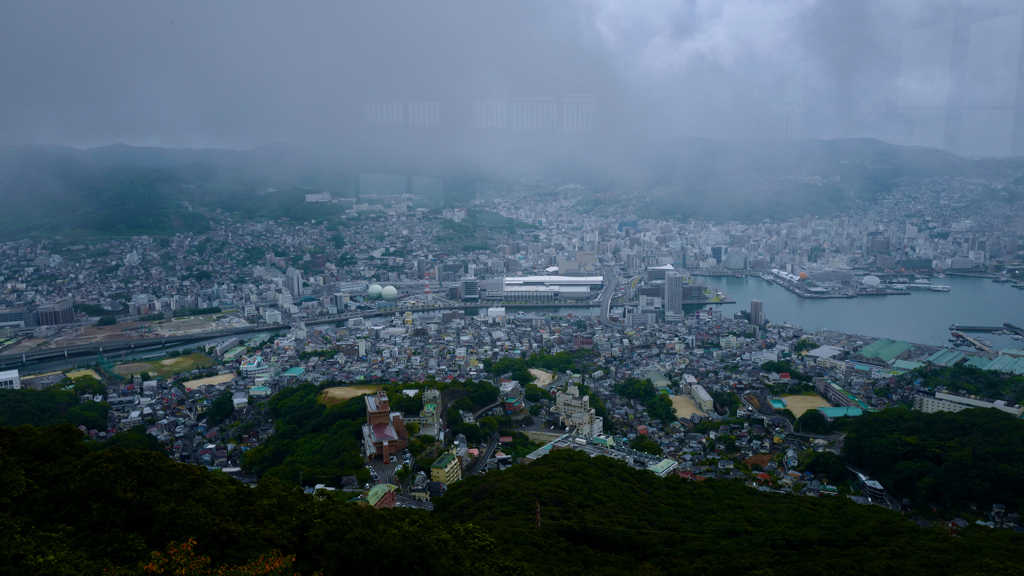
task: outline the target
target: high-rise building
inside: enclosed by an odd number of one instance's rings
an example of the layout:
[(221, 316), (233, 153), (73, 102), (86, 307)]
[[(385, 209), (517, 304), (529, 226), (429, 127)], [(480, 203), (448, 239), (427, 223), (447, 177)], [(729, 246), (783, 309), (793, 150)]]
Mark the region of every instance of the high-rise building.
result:
[(473, 277), (466, 277), (462, 279), (460, 284), (461, 288), (461, 296), (462, 300), (471, 300), (478, 301), (480, 298), (480, 284), (478, 280)]
[(683, 288), (687, 285), (683, 276), (678, 274), (670, 274), (665, 277), (665, 311), (671, 313), (678, 314), (682, 312), (683, 300)]
[(37, 311), (39, 320), (39, 325), (43, 326), (69, 324), (74, 322), (75, 318), (75, 314), (72, 300), (66, 300), (58, 303), (39, 306)]
[(286, 272), (286, 287), (295, 298), (301, 297), (302, 281), (302, 276), (301, 271), (291, 267), (289, 267)]
[(673, 314), (681, 314), (683, 305), (689, 303), (700, 302), (704, 300), (703, 287), (698, 284), (691, 284), (686, 281), (684, 276), (680, 274), (673, 274), (669, 273), (666, 277), (665, 282), (664, 294), (665, 302), (665, 312)]
[(764, 323), (765, 320), (763, 312), (763, 301), (759, 300), (752, 300), (750, 306), (750, 323), (758, 326)]

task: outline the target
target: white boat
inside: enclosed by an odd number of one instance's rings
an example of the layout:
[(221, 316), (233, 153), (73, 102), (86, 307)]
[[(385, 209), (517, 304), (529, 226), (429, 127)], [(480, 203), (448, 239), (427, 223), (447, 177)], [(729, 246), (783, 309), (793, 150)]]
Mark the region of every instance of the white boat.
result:
[(950, 286), (938, 285), (932, 285), (931, 287), (931, 291), (938, 292), (950, 292)]

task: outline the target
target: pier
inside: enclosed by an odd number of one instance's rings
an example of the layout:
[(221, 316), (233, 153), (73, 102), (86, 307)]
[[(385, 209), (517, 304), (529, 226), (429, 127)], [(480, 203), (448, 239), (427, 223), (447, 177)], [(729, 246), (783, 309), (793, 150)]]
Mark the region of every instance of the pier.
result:
[(956, 332), (987, 332), (991, 333), (1002, 332), (1007, 332), (1016, 334), (1024, 337), (1024, 329), (1016, 326), (1010, 323), (1005, 323), (1001, 326), (980, 326), (964, 325), (964, 326), (952, 324), (949, 329)]
[(958, 331), (953, 331), (952, 334), (955, 337), (960, 338), (966, 341), (976, 348), (982, 351), (990, 353), (994, 353), (993, 349), (974, 338), (963, 333)]
[(954, 324), (950, 326), (950, 331), (971, 332), (1000, 332), (1007, 329), (1003, 326), (962, 326)]

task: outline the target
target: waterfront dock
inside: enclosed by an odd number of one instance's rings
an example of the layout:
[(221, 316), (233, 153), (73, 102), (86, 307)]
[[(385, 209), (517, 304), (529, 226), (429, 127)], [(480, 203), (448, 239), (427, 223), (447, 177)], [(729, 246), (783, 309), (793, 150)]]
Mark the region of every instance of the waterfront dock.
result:
[(984, 332), (995, 333), (1004, 332), (1024, 336), (1024, 329), (1016, 326), (1010, 323), (1005, 323), (1001, 326), (978, 326), (966, 325), (962, 326), (955, 324), (951, 325), (949, 329), (954, 332)]
[(807, 299), (824, 299), (847, 298), (856, 298), (858, 294), (853, 292), (832, 294), (830, 293), (813, 293), (802, 289), (780, 278), (781, 279), (775, 279), (775, 283), (802, 298)]
[(982, 351), (990, 353), (996, 352), (990, 347), (976, 339), (962, 332), (957, 331), (953, 331), (952, 336), (962, 339), (966, 341), (976, 348)]
[(950, 327), (950, 331), (971, 332), (999, 332), (1007, 329), (1003, 326), (960, 326), (955, 324)]

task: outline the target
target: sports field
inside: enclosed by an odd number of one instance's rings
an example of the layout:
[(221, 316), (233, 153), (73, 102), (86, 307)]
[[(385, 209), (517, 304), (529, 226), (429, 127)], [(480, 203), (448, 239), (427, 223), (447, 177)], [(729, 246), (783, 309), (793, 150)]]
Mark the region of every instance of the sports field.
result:
[(784, 395), (783, 398), (788, 408), (796, 417), (800, 417), (804, 412), (821, 407), (825, 407), (832, 406), (823, 398), (815, 394), (813, 395)]
[(122, 375), (138, 374), (147, 371), (151, 377), (164, 377), (190, 371), (196, 368), (214, 366), (214, 361), (203, 353), (194, 353), (189, 355), (141, 362), (136, 362), (119, 365), (114, 368), (115, 373)]
[(67, 377), (72, 379), (84, 376), (92, 376), (92, 377), (102, 381), (99, 375), (94, 370), (90, 369), (85, 369), (83, 370), (78, 370), (67, 372), (66, 375)]
[(237, 376), (233, 373), (226, 373), (204, 378), (184, 382), (184, 386), (189, 390), (194, 390), (202, 386), (219, 384), (233, 380)]
[(352, 398), (365, 394), (372, 394), (377, 390), (377, 386), (344, 386), (325, 389), (320, 395), (319, 400), (328, 406), (341, 403)]
[(676, 411), (676, 416), (689, 419), (694, 414), (702, 416), (707, 416), (704, 412), (698, 408), (696, 404), (690, 396), (677, 395), (679, 396), (670, 396), (673, 407)]
[(541, 369), (532, 368), (527, 371), (536, 378), (533, 384), (541, 388), (545, 388), (550, 385), (554, 377), (552, 373)]

